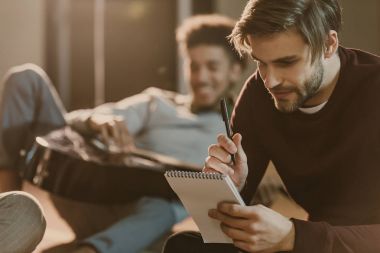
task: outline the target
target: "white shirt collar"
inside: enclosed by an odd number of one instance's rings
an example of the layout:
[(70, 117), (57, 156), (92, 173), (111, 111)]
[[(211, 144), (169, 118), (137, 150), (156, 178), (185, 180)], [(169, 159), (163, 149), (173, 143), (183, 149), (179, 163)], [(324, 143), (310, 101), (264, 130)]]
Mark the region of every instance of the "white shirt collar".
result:
[(327, 101), (323, 102), (323, 103), (313, 107), (309, 107), (299, 108), (300, 111), (307, 114), (313, 114), (319, 111), (326, 105)]

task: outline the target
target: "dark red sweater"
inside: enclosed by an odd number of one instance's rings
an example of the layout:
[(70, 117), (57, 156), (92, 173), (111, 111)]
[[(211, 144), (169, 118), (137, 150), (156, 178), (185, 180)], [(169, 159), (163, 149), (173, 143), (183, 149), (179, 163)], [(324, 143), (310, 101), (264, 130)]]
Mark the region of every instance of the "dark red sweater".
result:
[(339, 56), (341, 60), (341, 69), (338, 82), (329, 100), (322, 110), (314, 114), (305, 114), (301, 112), (282, 113), (277, 110), (261, 79), (257, 73), (250, 78), (243, 89), (236, 106), (232, 120), (234, 131), (242, 134), (244, 149), (248, 157), (249, 172), (247, 184), (242, 193), (246, 201), (251, 199), (264, 173), (269, 160), (272, 160), (291, 195), (297, 203), (307, 210), (310, 216), (310, 221), (293, 220), (296, 231), (295, 252), (316, 253), (341, 253), (345, 252), (376, 253), (380, 252), (380, 58), (362, 51), (339, 48)]

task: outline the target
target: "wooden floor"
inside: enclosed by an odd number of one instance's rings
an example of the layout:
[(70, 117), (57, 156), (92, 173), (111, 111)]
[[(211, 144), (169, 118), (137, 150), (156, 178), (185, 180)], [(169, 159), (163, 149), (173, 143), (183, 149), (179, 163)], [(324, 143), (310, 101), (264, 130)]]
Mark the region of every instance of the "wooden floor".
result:
[[(50, 198), (50, 194), (31, 184), (25, 181), (23, 185), (23, 190), (30, 193), (36, 197), (40, 202), (44, 210), (47, 223), (47, 228), (44, 236), (41, 242), (33, 253), (52, 252), (66, 252), (71, 247), (63, 247), (59, 250), (54, 249), (57, 245), (68, 244), (75, 239), (75, 235), (70, 227), (60, 215)], [(173, 231), (192, 230), (197, 230), (195, 223), (189, 218), (173, 227)]]
[[(44, 237), (34, 253), (67, 252), (69, 251), (64, 249), (62, 251), (46, 250), (53, 248), (55, 246), (72, 242), (75, 238), (75, 234), (70, 227), (60, 215), (50, 199), (49, 193), (27, 182), (23, 183), (23, 190), (28, 192), (35, 196), (40, 202), (44, 209), (47, 222), (47, 228)], [(282, 195), (279, 195), (271, 208), (279, 212), (288, 217), (304, 219), (308, 218), (306, 212), (292, 201)], [(172, 228), (174, 231), (189, 230), (197, 230), (196, 226), (190, 218)]]
[(52, 247), (56, 245), (70, 242), (74, 240), (75, 236), (73, 232), (66, 222), (60, 217), (58, 212), (53, 204), (50, 200), (48, 192), (44, 191), (37, 187), (29, 183), (25, 182), (23, 185), (23, 190), (28, 192), (35, 196), (40, 202), (45, 211), (45, 215), (47, 223), (47, 228), (44, 236), (42, 241), (34, 252), (37, 253), (42, 252), (42, 250)]

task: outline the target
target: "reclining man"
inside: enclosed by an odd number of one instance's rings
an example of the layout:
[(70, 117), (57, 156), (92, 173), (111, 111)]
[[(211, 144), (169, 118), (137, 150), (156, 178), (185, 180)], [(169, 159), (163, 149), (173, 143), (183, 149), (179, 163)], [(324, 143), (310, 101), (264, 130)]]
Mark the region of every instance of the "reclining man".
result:
[[(81, 131), (101, 134), (104, 140), (120, 149), (128, 148), (132, 137), (134, 146), (174, 157), (180, 160), (202, 166), (209, 145), (214, 142), (216, 134), (224, 130), (223, 125), (218, 109), (219, 101), (222, 96), (228, 97), (231, 105), (233, 101), (232, 89), (240, 77), (244, 63), (225, 38), (231, 33), (234, 22), (228, 18), (213, 15), (190, 18), (177, 30), (177, 40), (181, 47), (184, 59), (184, 73), (192, 95), (183, 95), (155, 88), (151, 88), (142, 93), (125, 99), (116, 103), (105, 104), (92, 110), (83, 110), (66, 113), (48, 78), (41, 68), (31, 65), (24, 65), (11, 69), (4, 83), (1, 108), (1, 166), (10, 178), (17, 179), (17, 162), (20, 157), (20, 150), (28, 150), (36, 135), (42, 135), (68, 124)], [(78, 219), (83, 224), (77, 225), (87, 231), (79, 232), (73, 228), (81, 242), (75, 252), (139, 252), (169, 231), (172, 226), (188, 215), (179, 203), (158, 198), (146, 197), (134, 203), (129, 203), (124, 206), (116, 206), (88, 205), (87, 212), (81, 213), (73, 205), (69, 212), (82, 214)], [(112, 216), (117, 217), (112, 224), (102, 224)], [(101, 208), (102, 217), (94, 215)]]
[[(309, 214), (309, 221), (289, 219), (270, 209), (259, 205), (244, 206), (228, 203), (221, 203), (209, 212), (209, 216), (221, 222), (221, 228), (233, 241), (234, 245), (203, 244), (198, 234), (179, 234), (168, 240), (164, 252), (257, 252), (276, 252), (283, 251), (317, 253), (380, 252), (380, 151), (379, 147), (380, 133), (380, 58), (369, 53), (339, 46), (338, 34), (341, 24), (341, 10), (337, 0), (250, 0), (247, 5), (231, 36), (236, 48), (251, 55), (258, 62), (258, 71), (249, 78), (240, 95), (235, 107), (232, 123), (235, 134), (231, 140), (224, 135), (218, 136), (218, 144), (211, 145), (204, 171), (217, 171), (230, 175), (246, 200), (250, 199), (257, 188), (269, 160), (273, 161), (290, 194)], [(232, 166), (230, 154), (235, 154), (236, 163)]]

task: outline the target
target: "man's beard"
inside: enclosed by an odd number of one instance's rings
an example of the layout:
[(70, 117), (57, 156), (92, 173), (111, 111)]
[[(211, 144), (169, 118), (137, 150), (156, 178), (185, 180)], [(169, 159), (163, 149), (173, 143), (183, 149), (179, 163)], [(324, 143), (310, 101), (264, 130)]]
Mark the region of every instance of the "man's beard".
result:
[[(318, 91), (322, 83), (324, 72), (323, 67), (321, 61), (318, 61), (317, 66), (316, 64), (316, 69), (313, 74), (304, 84), (304, 85), (301, 89), (295, 88), (289, 91), (296, 93), (296, 99), (292, 100), (278, 100), (272, 95), (277, 109), (282, 112), (290, 113), (295, 111), (302, 107), (306, 101), (315, 95)], [(281, 85), (270, 90), (274, 92), (278, 89), (285, 89)]]

